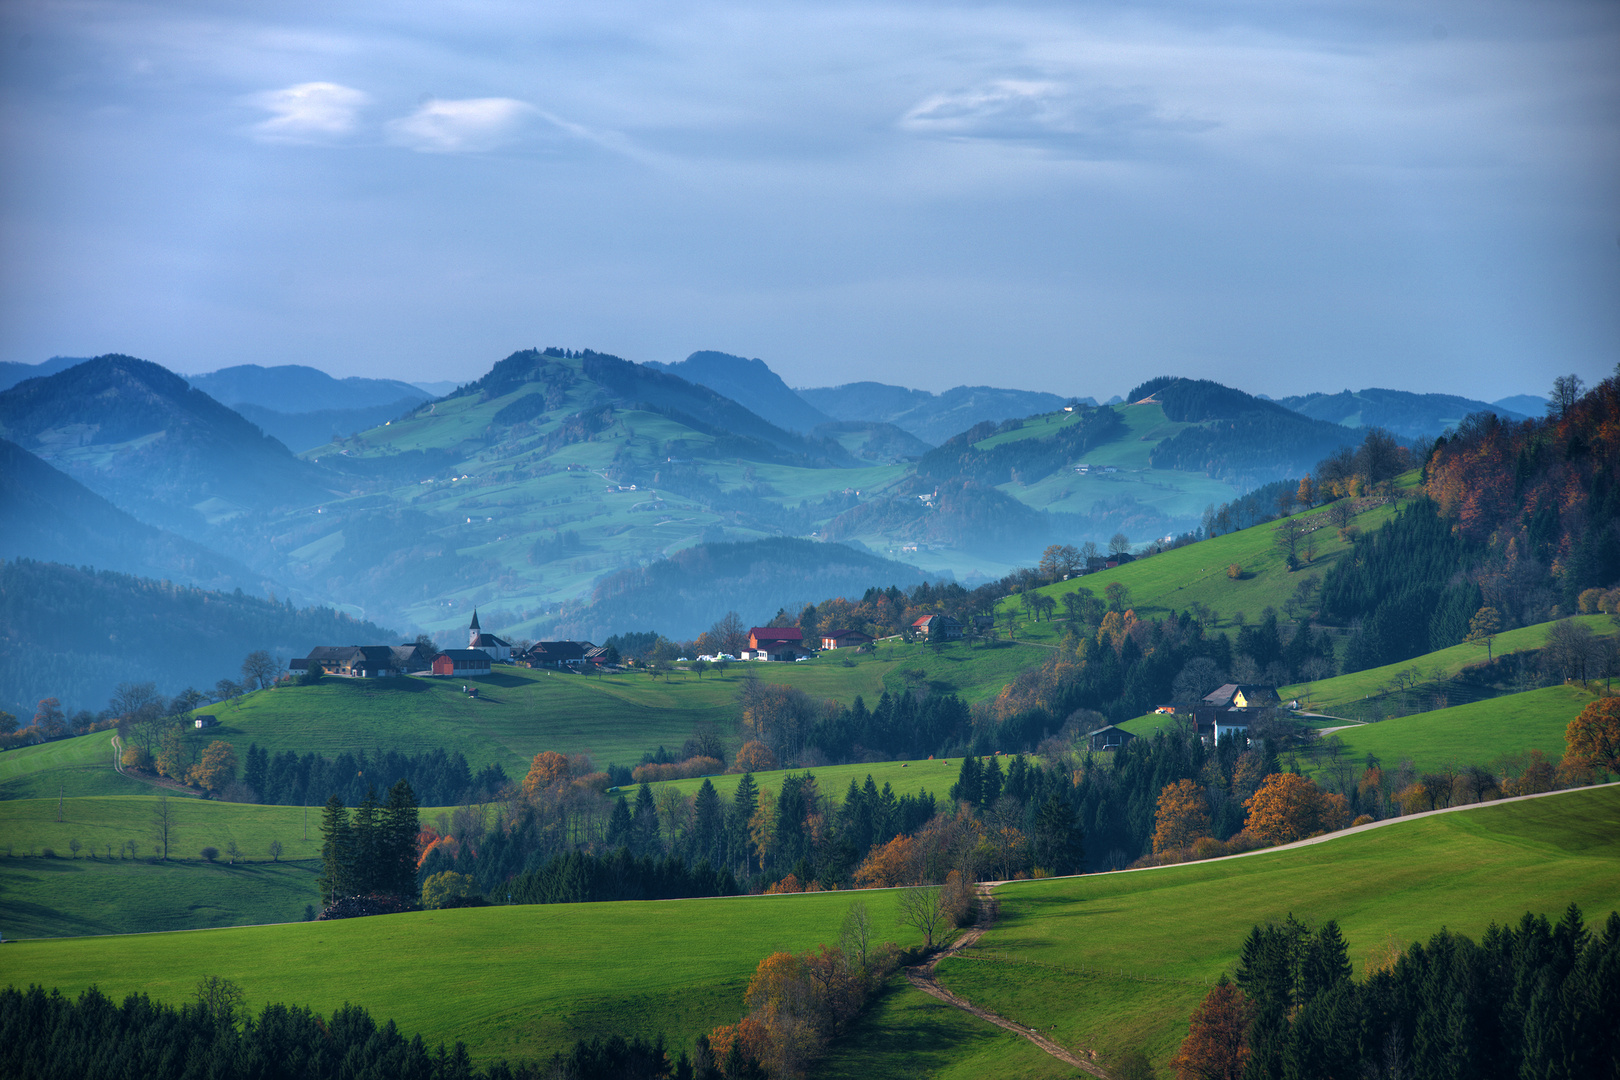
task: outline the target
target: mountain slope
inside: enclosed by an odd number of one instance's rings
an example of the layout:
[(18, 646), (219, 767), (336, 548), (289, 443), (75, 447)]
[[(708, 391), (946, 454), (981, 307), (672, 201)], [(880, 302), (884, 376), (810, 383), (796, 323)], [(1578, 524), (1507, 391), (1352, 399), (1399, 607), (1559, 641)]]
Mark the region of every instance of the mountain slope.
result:
[(422, 401), (430, 396), (412, 384), (396, 380), (353, 377), (338, 379), (314, 368), (298, 365), (286, 365), (267, 368), (251, 364), (224, 368), (211, 373), (188, 376), (187, 381), (216, 400), (236, 407), (240, 402), (283, 413), (304, 413), (324, 410), (372, 408), (393, 405), (403, 399)]
[(8, 389), (18, 383), (32, 378), (45, 377), (84, 362), (89, 358), (57, 356), (36, 365), (32, 365), (14, 362), (0, 362), (0, 390)]
[(296, 452), (312, 449), (332, 441), (334, 437), (351, 435), (385, 423), (408, 412), (424, 399), (420, 396), (399, 399), (389, 403), (362, 407), (296, 412), (283, 412), (245, 402), (236, 403), (234, 409), (265, 432)]
[(325, 608), (304, 608), (234, 592), (206, 590), (115, 572), (26, 560), (0, 563), (0, 707), (26, 719), (40, 698), (56, 695), (68, 711), (103, 708), (118, 682), (156, 682), (161, 693), (172, 696), (188, 686), (209, 688), (222, 678), (239, 679), (243, 657), (264, 648), (284, 661), (318, 644), (393, 644), (404, 640), (394, 632)]
[(141, 519), (195, 538), (206, 533), (209, 525), (251, 509), (314, 501), (322, 476), (244, 418), (157, 364), (126, 356), (108, 354), (50, 376), (28, 380), (0, 394), (0, 436), (11, 439)]
[(246, 589), (257, 594), (267, 590), (269, 582), (241, 565), (195, 543), (140, 522), (13, 442), (0, 439), (0, 559), (23, 557), (97, 567), (219, 589)]
[(807, 434), (820, 425), (828, 423), (832, 418), (807, 403), (761, 360), (743, 358), (720, 352), (704, 350), (695, 352), (679, 363), (667, 364), (652, 362), (645, 365), (707, 387), (735, 401), (781, 428)]
[(873, 382), (859, 382), (831, 388), (799, 389), (798, 396), (820, 411), (839, 420), (885, 421), (894, 425), (935, 446), (983, 421), (997, 422), (1061, 409), (1069, 400), (1050, 393), (962, 385), (939, 394)]
[(1278, 403), (1305, 416), (1350, 427), (1381, 427), (1402, 438), (1436, 437), (1449, 427), (1455, 427), (1464, 417), (1477, 412), (1494, 412), (1506, 419), (1516, 420), (1529, 419), (1521, 411), (1453, 395), (1439, 394), (1421, 394), (1369, 387), (1359, 391), (1344, 390), (1336, 394), (1317, 393), (1278, 399)]
[(644, 567), (628, 569), (605, 578), (594, 590), (588, 603), (566, 609), (558, 632), (597, 641), (618, 630), (655, 628), (670, 637), (695, 638), (729, 611), (744, 612), (744, 621), (768, 619), (778, 608), (796, 612), (806, 604), (837, 595), (859, 596), (872, 586), (912, 588), (926, 577), (915, 567), (837, 544), (781, 537), (742, 543), (706, 543), (684, 550)]

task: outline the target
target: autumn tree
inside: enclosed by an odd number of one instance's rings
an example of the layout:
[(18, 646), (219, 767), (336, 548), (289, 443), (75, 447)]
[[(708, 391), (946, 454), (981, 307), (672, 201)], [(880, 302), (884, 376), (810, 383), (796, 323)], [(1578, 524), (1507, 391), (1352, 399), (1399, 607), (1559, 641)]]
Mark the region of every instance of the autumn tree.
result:
[(476, 880), (470, 875), (447, 871), (429, 876), (424, 882), (421, 891), (421, 904), (424, 909), (433, 910), (454, 906), (459, 901), (479, 896)]
[(1342, 828), (1348, 812), (1342, 797), (1321, 791), (1310, 779), (1291, 773), (1279, 773), (1268, 776), (1261, 788), (1244, 803), (1249, 815), (1244, 830), (1270, 844), (1290, 843), (1322, 832)]
[(1184, 779), (1164, 787), (1158, 799), (1153, 850), (1154, 854), (1188, 847), (1198, 838), (1210, 835), (1210, 820), (1207, 797), (1203, 788), (1192, 779)]
[(39, 701), (33, 720), (33, 724), (45, 739), (57, 739), (67, 734), (67, 723), (65, 713), (56, 697), (49, 697)]
[(751, 740), (744, 743), (737, 755), (731, 771), (749, 773), (776, 769), (777, 764), (775, 756), (765, 744), (757, 740)]
[(1241, 1080), (1249, 1060), (1248, 1035), (1253, 1016), (1252, 1006), (1245, 994), (1223, 974), (1192, 1015), (1189, 1032), (1171, 1063), (1178, 1080)]
[(237, 778), (238, 760), (231, 744), (217, 740), (208, 745), (201, 756), (200, 762), (189, 770), (189, 779), (191, 783), (202, 787), (212, 793), (221, 791)]
[(1601, 769), (1611, 773), (1620, 773), (1620, 698), (1607, 697), (1590, 701), (1578, 716), (1572, 720), (1566, 729), (1566, 761), (1594, 770)]
[(918, 856), (915, 838), (901, 834), (885, 844), (874, 849), (854, 872), (853, 879), (860, 887), (873, 888), (888, 888), (914, 884), (918, 879)]
[(554, 751), (542, 751), (534, 756), (529, 770), (523, 783), (523, 791), (526, 797), (533, 799), (537, 793), (561, 781), (567, 780), (570, 775), (569, 761), (566, 756)]

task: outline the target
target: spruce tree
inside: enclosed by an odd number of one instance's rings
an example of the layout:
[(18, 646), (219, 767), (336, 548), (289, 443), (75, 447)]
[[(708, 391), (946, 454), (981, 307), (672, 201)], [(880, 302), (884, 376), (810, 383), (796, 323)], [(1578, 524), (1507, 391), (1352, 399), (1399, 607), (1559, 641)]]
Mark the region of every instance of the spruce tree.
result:
[(384, 809), (382, 825), (385, 838), (383, 868), (380, 884), (385, 891), (409, 899), (416, 895), (416, 842), (420, 827), (417, 802), (413, 789), (407, 780), (400, 779), (390, 788), (387, 803)]
[(383, 835), (375, 786), (368, 786), (364, 799), (355, 810), (352, 823), (353, 843), (351, 870), (355, 894), (366, 894), (378, 891), (381, 887), (380, 879), (383, 866)]
[(322, 851), (323, 873), (318, 882), (323, 906), (329, 905), (339, 899), (353, 894), (352, 871), (352, 857), (353, 839), (348, 813), (340, 797), (334, 793), (324, 807), (321, 830), (323, 838)]
[(662, 848), (657, 810), (648, 784), (644, 782), (639, 789), (632, 819), (631, 846), (633, 853), (642, 857), (655, 857), (662, 854)]
[(731, 858), (741, 860), (744, 877), (749, 873), (750, 846), (749, 826), (758, 804), (758, 789), (751, 772), (745, 772), (734, 794), (733, 800), (728, 812), (726, 827), (728, 852)]

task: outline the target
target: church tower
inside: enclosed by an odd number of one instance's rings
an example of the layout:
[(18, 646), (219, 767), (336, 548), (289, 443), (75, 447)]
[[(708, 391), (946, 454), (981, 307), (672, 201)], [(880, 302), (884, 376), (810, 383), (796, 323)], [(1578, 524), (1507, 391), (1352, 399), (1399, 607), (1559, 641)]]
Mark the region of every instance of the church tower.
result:
[(481, 630), (476, 610), (475, 608), (469, 628), (469, 643), (468, 648), (478, 647)]

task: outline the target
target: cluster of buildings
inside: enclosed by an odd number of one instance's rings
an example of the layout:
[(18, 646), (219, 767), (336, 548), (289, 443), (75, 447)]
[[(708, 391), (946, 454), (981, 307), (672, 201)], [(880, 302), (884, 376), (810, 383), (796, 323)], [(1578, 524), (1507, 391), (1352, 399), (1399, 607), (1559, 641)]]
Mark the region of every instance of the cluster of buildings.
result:
[(407, 674), (427, 674), (450, 676), (488, 675), (496, 662), (571, 670), (606, 663), (606, 650), (587, 641), (538, 641), (524, 650), (514, 650), (510, 643), (481, 629), (475, 609), (469, 628), (469, 643), (466, 649), (450, 649), (431, 654), (415, 643), (396, 646), (318, 646), (306, 657), (289, 661), (289, 669), (295, 673), (305, 672), (317, 664), (325, 673), (356, 678), (371, 678)]
[[(1246, 739), (1252, 720), (1282, 705), (1274, 686), (1229, 683), (1219, 687), (1195, 703), (1162, 705), (1154, 712), (1186, 718), (1195, 733), (1207, 743), (1214, 745), (1233, 738)], [(1111, 725), (1090, 732), (1087, 737), (1092, 751), (1116, 750), (1136, 737), (1129, 731)]]

